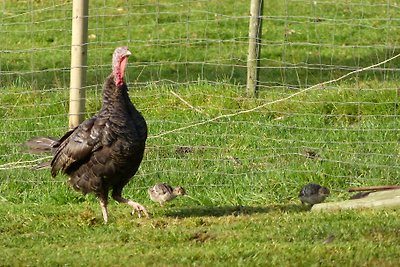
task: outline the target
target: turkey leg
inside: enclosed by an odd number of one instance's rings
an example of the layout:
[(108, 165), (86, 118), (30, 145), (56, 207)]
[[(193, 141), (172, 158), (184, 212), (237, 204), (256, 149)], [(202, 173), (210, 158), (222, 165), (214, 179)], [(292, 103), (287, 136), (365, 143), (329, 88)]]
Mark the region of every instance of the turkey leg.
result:
[(142, 211), (145, 216), (145, 217), (149, 217), (148, 213), (145, 207), (138, 203), (128, 199), (126, 199), (119, 195), (112, 195), (113, 199), (120, 203), (124, 203), (132, 207), (133, 207), (132, 216), (137, 210), (138, 214), (139, 219), (140, 219)]
[(108, 222), (108, 216), (107, 203), (107, 199), (100, 198), (100, 204), (103, 216), (104, 222), (104, 224), (107, 224)]

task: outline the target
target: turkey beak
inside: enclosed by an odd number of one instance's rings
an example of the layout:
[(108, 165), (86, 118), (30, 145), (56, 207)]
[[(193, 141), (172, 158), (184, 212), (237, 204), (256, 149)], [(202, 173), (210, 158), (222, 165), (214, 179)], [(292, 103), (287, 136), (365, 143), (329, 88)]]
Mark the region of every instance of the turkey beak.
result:
[(125, 56), (127, 56), (127, 57), (133, 54), (128, 50), (127, 49)]

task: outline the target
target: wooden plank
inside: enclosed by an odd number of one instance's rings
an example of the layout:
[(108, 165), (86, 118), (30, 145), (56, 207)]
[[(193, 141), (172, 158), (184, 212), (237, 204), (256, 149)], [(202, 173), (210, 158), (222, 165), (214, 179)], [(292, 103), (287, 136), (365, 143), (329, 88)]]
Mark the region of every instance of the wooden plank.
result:
[(392, 190), (376, 192), (371, 193), (366, 197), (360, 199), (348, 200), (338, 202), (324, 203), (318, 204), (313, 206), (311, 210), (316, 212), (321, 211), (336, 211), (349, 209), (376, 208), (400, 208), (400, 189), (395, 189), (397, 190)]

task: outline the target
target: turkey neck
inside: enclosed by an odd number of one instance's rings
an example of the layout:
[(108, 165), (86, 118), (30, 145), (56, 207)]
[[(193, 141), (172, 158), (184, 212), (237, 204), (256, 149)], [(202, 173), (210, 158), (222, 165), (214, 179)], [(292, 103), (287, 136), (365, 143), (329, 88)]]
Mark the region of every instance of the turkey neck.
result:
[(107, 79), (104, 86), (103, 95), (103, 103), (102, 110), (107, 112), (112, 117), (129, 118), (133, 118), (138, 116), (142, 117), (141, 116), (132, 103), (129, 97), (128, 93), (128, 89), (125, 83), (120, 86), (116, 86), (114, 80), (114, 76), (110, 75)]
[(129, 106), (133, 106), (132, 102), (130, 101), (128, 93), (128, 88), (124, 82), (120, 87), (116, 86), (114, 80), (114, 75), (109, 75), (104, 85), (103, 96), (103, 109), (106, 109), (110, 111), (117, 112), (125, 112), (128, 105)]
[(131, 138), (141, 142), (145, 142), (147, 135), (147, 125), (145, 120), (141, 114), (137, 110), (132, 103), (128, 94), (128, 89), (125, 83), (120, 86), (116, 86), (113, 75), (110, 75), (105, 81), (103, 93), (103, 105), (101, 110), (99, 116), (108, 120), (113, 125), (112, 129), (113, 132), (122, 136)]

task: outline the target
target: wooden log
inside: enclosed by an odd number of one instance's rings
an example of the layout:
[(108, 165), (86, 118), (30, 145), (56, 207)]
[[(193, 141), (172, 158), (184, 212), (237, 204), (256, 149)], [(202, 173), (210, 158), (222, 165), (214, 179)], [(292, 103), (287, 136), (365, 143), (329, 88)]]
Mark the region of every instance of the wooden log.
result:
[(400, 185), (389, 185), (385, 186), (376, 186), (358, 187), (352, 187), (348, 189), (348, 192), (352, 192), (367, 191), (382, 191), (387, 190), (400, 189)]
[(324, 203), (318, 204), (313, 206), (311, 210), (316, 212), (321, 211), (337, 211), (351, 209), (386, 208), (400, 208), (400, 189), (392, 189), (394, 190), (375, 192), (371, 193), (367, 196), (361, 199), (347, 200), (338, 202)]

